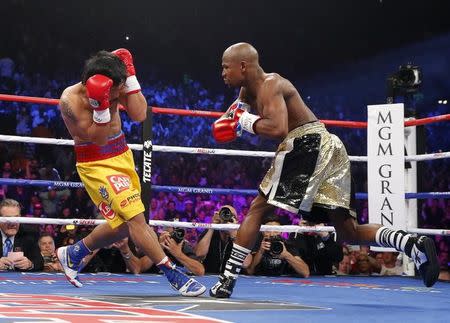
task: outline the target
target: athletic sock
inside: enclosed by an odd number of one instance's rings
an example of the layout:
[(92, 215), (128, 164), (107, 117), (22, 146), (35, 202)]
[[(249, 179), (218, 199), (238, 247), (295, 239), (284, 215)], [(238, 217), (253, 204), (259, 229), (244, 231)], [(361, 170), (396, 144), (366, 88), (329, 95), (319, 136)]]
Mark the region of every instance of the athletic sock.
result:
[(165, 271), (171, 270), (175, 268), (175, 266), (168, 257), (169, 256), (165, 256), (157, 265), (157, 267), (161, 269), (165, 274), (167, 272)]
[(91, 250), (85, 245), (84, 240), (84, 238), (68, 248), (68, 254), (70, 258), (70, 259), (74, 265), (78, 265), (84, 257), (91, 253)]
[(411, 257), (411, 250), (414, 244), (414, 240), (411, 235), (406, 233), (405, 231), (399, 230), (393, 230), (386, 227), (380, 227), (376, 233), (375, 240), (378, 245), (384, 247), (390, 247), (394, 248), (399, 251), (405, 252), (408, 257)]
[(251, 251), (252, 250), (250, 250), (235, 243), (234, 242), (230, 257), (227, 261), (223, 275), (230, 278), (237, 278), (241, 270), (244, 261), (247, 256)]

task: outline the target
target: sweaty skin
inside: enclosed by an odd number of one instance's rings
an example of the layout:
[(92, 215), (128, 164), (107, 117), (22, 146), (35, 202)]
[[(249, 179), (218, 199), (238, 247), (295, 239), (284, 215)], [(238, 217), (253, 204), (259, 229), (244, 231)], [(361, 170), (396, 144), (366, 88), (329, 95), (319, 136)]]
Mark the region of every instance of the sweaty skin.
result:
[[(121, 132), (121, 120), (117, 105), (120, 100), (123, 105), (126, 99), (126, 95), (123, 91), (123, 85), (111, 88), (110, 105), (111, 122), (106, 125), (100, 126), (94, 123), (92, 118), (93, 110), (90, 106), (85, 87), (82, 83), (78, 83), (65, 89), (61, 97), (60, 104), (61, 113), (68, 130), (76, 144), (88, 142), (96, 142), (94, 133), (100, 132), (105, 136), (104, 140)], [(100, 143), (106, 143), (101, 140)]]
[(259, 59), (258, 54), (255, 48), (249, 44), (245, 43), (238, 43), (227, 48), (223, 54), (222, 61), (222, 76), (226, 84), (232, 87), (240, 87), (239, 100), (248, 103), (251, 107), (261, 118), (256, 122), (254, 129), (257, 134), (277, 139), (284, 139), (290, 130), (307, 123), (317, 120), (317, 118), (304, 102), (296, 89), (290, 81), (275, 73), (265, 73), (259, 64)]

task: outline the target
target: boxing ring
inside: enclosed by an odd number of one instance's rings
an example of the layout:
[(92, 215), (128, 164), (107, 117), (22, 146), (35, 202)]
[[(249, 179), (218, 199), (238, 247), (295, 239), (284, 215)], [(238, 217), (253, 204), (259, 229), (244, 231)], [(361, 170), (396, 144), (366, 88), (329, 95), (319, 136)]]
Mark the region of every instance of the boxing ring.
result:
[[(183, 298), (171, 289), (163, 276), (102, 273), (98, 274), (79, 274), (85, 285), (79, 290), (68, 283), (62, 273), (0, 272), (0, 322), (280, 322), (322, 322), (326, 320), (341, 322), (359, 322), (364, 320), (379, 322), (394, 322), (402, 319), (413, 322), (448, 322), (450, 315), (450, 283), (439, 281), (431, 288), (424, 288), (421, 279), (412, 277), (338, 276), (312, 277), (308, 278), (245, 276), (239, 278), (232, 299), (214, 299), (206, 295), (196, 298)], [(154, 152), (259, 157), (273, 157), (274, 152), (217, 149), (210, 148), (162, 146), (152, 145)], [(257, 190), (152, 185), (152, 191), (198, 194), (230, 194), (255, 195)], [(11, 221), (23, 223), (51, 224), (97, 225), (105, 220), (82, 219), (11, 218), (0, 218), (2, 222)], [(83, 187), (82, 183), (70, 182), (0, 178), (0, 185), (12, 185), (75, 188)], [(237, 228), (238, 224), (219, 224), (159, 221), (149, 220), (150, 225), (227, 230)], [(0, 141), (38, 144), (73, 145), (72, 140), (0, 135)], [(151, 112), (158, 113), (217, 118), (222, 114), (218, 112), (155, 108)], [(54, 99), (15, 96), (0, 94), (0, 100), (57, 105), (59, 101)], [(286, 232), (321, 231), (334, 231), (333, 227), (270, 226), (270, 230), (278, 230)], [(405, 194), (405, 199), (450, 198), (450, 192), (409, 192)], [(407, 156), (405, 161), (419, 161), (450, 158), (450, 151), (441, 153)], [(450, 114), (441, 116), (406, 121), (404, 126), (414, 126), (450, 120)], [(367, 127), (367, 122), (322, 120), (326, 125), (356, 128)], [(407, 227), (407, 232), (432, 235), (450, 235), (450, 229), (426, 229)], [(209, 288), (217, 281), (217, 276), (204, 276), (197, 279)], [(367, 162), (367, 156), (350, 156), (351, 162)], [(132, 150), (144, 150), (143, 145), (129, 144)], [(367, 199), (367, 193), (356, 193), (356, 199)], [(262, 230), (269, 230), (263, 225)]]

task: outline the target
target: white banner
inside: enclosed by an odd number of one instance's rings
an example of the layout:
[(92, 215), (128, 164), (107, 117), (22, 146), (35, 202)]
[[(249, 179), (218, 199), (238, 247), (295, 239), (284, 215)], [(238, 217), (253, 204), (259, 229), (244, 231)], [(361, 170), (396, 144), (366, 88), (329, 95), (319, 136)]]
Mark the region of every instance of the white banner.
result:
[(406, 229), (405, 195), (405, 188), (404, 129), (404, 108), (403, 104), (386, 104), (384, 105), (372, 105), (368, 106), (368, 136), (367, 140), (368, 154), (368, 191), (369, 223), (378, 223), (396, 229)]

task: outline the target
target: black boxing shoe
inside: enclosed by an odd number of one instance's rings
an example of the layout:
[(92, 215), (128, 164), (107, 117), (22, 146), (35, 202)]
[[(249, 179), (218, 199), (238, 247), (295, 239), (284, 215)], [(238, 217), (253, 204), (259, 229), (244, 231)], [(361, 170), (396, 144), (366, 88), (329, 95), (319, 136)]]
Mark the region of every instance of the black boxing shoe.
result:
[(209, 293), (211, 297), (220, 298), (230, 298), (231, 295), (233, 291), (236, 281), (236, 279), (231, 277), (227, 277), (223, 275), (219, 275), (219, 281), (211, 288)]
[(440, 270), (435, 245), (433, 240), (428, 237), (424, 236), (420, 236), (419, 238), (412, 238), (417, 241), (414, 241), (411, 252), (411, 257), (414, 262), (416, 267), (420, 273), (421, 276), (426, 287), (430, 287), (434, 285), (438, 279)]

